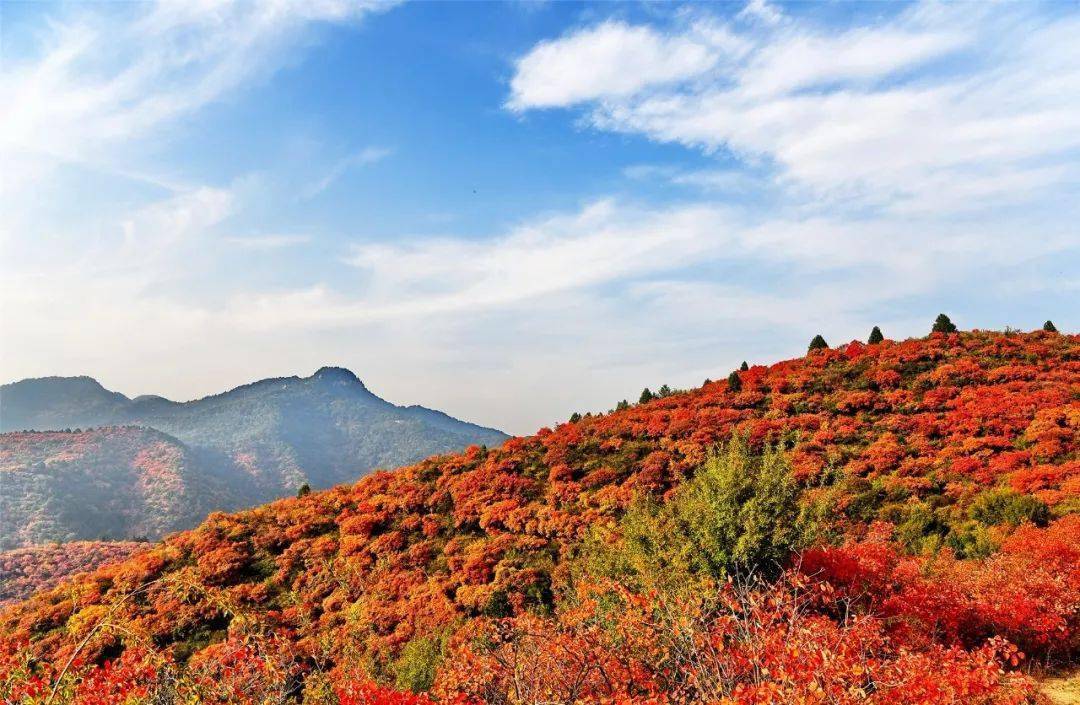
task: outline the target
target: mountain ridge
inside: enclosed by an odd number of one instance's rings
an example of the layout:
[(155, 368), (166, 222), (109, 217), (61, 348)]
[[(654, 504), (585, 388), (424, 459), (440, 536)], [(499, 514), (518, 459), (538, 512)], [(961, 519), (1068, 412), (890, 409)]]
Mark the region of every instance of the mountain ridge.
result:
[[(153, 446), (174, 479), (191, 472), (194, 494), (188, 498), (200, 511), (239, 509), (294, 494), (301, 486), (320, 488), (356, 479), (378, 468), (406, 464), (435, 453), (459, 450), (475, 443), (498, 446), (508, 435), (422, 407), (400, 407), (372, 393), (355, 374), (344, 368), (326, 366), (307, 377), (294, 376), (259, 380), (191, 401), (178, 402), (150, 394), (131, 398), (107, 389), (89, 376), (28, 379), (0, 387), (0, 400), (7, 483), (0, 490), (0, 498), (11, 511), (0, 530), (0, 546), (10, 548), (50, 540), (124, 538), (142, 534), (157, 539), (169, 531), (188, 527), (203, 516), (179, 508), (159, 506), (166, 521), (145, 529), (149, 517), (118, 518), (111, 526), (97, 523), (93, 534), (78, 516), (78, 498), (64, 487), (63, 472), (90, 482), (95, 472), (116, 497), (134, 497), (123, 482), (142, 482), (138, 459)], [(50, 529), (26, 522), (50, 503), (64, 508), (63, 518)], [(48, 434), (79, 429), (83, 434), (66, 438)], [(115, 429), (151, 429), (166, 439), (138, 430), (120, 431)], [(68, 444), (63, 453), (53, 446)]]

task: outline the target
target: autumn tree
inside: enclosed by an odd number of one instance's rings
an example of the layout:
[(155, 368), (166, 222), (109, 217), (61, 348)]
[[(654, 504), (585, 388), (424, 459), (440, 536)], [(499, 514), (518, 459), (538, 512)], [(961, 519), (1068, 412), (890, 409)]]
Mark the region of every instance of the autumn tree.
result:
[(941, 333), (953, 333), (957, 331), (957, 328), (946, 314), (941, 313), (936, 318), (932, 328), (932, 332)]
[(876, 344), (880, 343), (885, 339), (879, 327), (875, 325), (872, 330), (868, 338), (868, 344)]

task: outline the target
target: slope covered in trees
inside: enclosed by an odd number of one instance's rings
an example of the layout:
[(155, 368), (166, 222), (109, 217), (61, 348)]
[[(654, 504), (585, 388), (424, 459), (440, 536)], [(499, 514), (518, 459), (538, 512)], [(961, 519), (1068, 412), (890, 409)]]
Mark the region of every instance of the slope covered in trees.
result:
[(80, 573), (91, 571), (106, 564), (118, 562), (149, 546), (147, 542), (121, 541), (74, 541), (74, 542), (46, 544), (0, 552), (0, 604), (24, 599), (35, 592), (53, 587), (65, 579)]
[(1023, 668), (1075, 663), (1080, 653), (1080, 338), (1043, 331), (1032, 333), (936, 333), (925, 339), (813, 349), (805, 358), (738, 371), (739, 382), (722, 381), (510, 440), (495, 450), (477, 447), (324, 491), (209, 520), (128, 560), (3, 610), (5, 697), (19, 702), (54, 691), (79, 702), (113, 687), (213, 702), (285, 702), (429, 702), (379, 688), (430, 690), (438, 699), (499, 703), (590, 702), (1022, 703), (1035, 697)]
[(236, 508), (245, 488), (208, 471), (196, 456), (176, 439), (149, 428), (125, 427), (107, 427), (90, 430), (0, 433), (0, 549), (4, 550), (51, 542), (84, 539), (129, 539), (135, 537), (161, 538), (164, 534), (194, 526), (215, 508)]

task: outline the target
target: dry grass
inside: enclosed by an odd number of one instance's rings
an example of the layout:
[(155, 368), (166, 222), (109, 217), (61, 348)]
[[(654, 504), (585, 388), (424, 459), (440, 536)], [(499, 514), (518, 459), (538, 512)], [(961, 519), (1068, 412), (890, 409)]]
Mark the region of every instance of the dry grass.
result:
[(1080, 705), (1080, 669), (1062, 676), (1044, 681), (1042, 685), (1042, 691), (1054, 705)]

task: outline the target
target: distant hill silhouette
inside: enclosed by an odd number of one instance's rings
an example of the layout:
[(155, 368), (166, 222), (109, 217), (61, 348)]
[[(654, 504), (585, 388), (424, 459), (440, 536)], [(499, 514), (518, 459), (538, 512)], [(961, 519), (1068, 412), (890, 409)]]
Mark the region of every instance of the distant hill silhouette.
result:
[(476, 444), (499, 445), (507, 435), (419, 406), (399, 407), (371, 393), (351, 371), (326, 366), (311, 376), (266, 379), (192, 402), (175, 402), (156, 395), (130, 398), (106, 389), (90, 377), (54, 377), (25, 380), (0, 387), (0, 427), (2, 431), (0, 504), (6, 510), (0, 522), (0, 547), (7, 548), (54, 540), (148, 537), (159, 538), (169, 531), (192, 526), (210, 510), (239, 508), (294, 494), (304, 483), (316, 489), (354, 480), (379, 467), (393, 467)]

